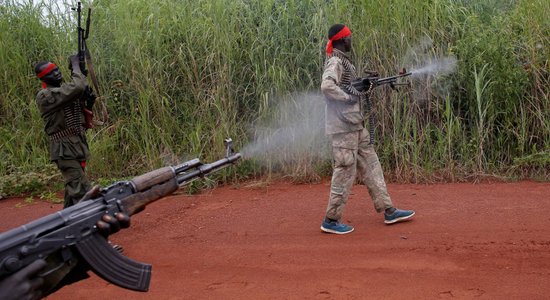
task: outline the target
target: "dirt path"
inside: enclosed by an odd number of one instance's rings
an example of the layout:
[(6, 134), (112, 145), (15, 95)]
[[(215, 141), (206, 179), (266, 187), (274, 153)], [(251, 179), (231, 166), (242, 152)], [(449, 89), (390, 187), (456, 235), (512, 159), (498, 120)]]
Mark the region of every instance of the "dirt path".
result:
[[(365, 187), (356, 185), (345, 212), (345, 220), (355, 226), (355, 232), (344, 236), (324, 234), (319, 229), (328, 196), (329, 182), (312, 185), (295, 185), (279, 182), (263, 188), (223, 187), (194, 196), (180, 195), (172, 196), (153, 204), (132, 219), (132, 227), (115, 235), (112, 240), (124, 246), (127, 257), (153, 264), (153, 275), (149, 293), (130, 292), (107, 283), (93, 275), (91, 279), (64, 288), (49, 299), (273, 299), (472, 299), (548, 299), (550, 292), (550, 184), (529, 182), (498, 184), (389, 185), (389, 191), (398, 207), (417, 210), (417, 214), (412, 221), (391, 226), (383, 225), (382, 216), (375, 213)], [(57, 210), (61, 206), (39, 201), (31, 205), (15, 207), (22, 199), (0, 200), (0, 230), (6, 230)]]

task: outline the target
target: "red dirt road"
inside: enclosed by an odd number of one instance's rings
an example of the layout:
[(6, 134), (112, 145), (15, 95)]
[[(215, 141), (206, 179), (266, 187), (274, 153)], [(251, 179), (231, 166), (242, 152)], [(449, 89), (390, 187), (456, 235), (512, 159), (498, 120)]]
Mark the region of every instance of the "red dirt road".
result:
[[(181, 194), (160, 200), (132, 219), (132, 227), (114, 235), (111, 240), (124, 246), (127, 257), (153, 264), (153, 275), (149, 293), (141, 293), (125, 290), (104, 282), (94, 275), (89, 279), (64, 288), (48, 299), (327, 299), (549, 299), (550, 289), (550, 184), (533, 182), (477, 184), (407, 185), (389, 184), (389, 191), (397, 207), (416, 210), (417, 214), (411, 221), (390, 226), (384, 225), (382, 215), (376, 214), (365, 187), (355, 185), (343, 219), (356, 227), (353, 233), (342, 236), (321, 233), (319, 228), (327, 201), (329, 187), (327, 183), (310, 185), (294, 185), (287, 183), (276, 183), (259, 188), (225, 187), (191, 196)], [(60, 205), (54, 205), (41, 201), (22, 207), (15, 207), (22, 199), (0, 200), (1, 211), (0, 230), (4, 231), (60, 209)]]

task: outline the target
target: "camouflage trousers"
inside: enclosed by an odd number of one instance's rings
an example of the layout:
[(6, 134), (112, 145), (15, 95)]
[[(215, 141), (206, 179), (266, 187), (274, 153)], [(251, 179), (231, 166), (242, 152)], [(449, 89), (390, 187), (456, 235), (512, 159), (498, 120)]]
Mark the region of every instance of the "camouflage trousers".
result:
[(91, 187), (83, 168), (78, 160), (68, 160), (60, 159), (55, 161), (58, 168), (61, 172), (64, 178), (64, 186), (65, 190), (64, 197), (64, 208), (71, 206), (79, 202), (80, 200)]
[(326, 217), (334, 220), (340, 220), (342, 216), (344, 208), (347, 202), (352, 186), (357, 176), (360, 181), (367, 186), (371, 198), (377, 212), (381, 212), (388, 208), (393, 207), (392, 202), (387, 190), (381, 165), (373, 146), (369, 144), (369, 135), (368, 130), (364, 129), (358, 131), (331, 135), (333, 154), (333, 171), (329, 201), (326, 214)]

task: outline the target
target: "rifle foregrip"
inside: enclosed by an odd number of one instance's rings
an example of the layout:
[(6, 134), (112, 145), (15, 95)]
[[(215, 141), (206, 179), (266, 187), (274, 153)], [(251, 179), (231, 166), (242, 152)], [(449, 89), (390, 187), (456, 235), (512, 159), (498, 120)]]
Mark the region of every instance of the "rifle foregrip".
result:
[(109, 244), (105, 238), (98, 233), (96, 233), (80, 242), (75, 245), (81, 255), (91, 267), (93, 272), (104, 279), (118, 286), (128, 289), (144, 292), (148, 291), (150, 283), (152, 266), (148, 264), (137, 262), (122, 255), (118, 252)]
[(151, 187), (160, 183), (166, 182), (170, 179), (174, 178), (176, 174), (172, 167), (162, 167), (164, 168), (157, 169), (142, 175), (136, 177), (131, 180), (135, 186), (137, 192), (140, 192), (150, 188)]
[(178, 185), (175, 178), (172, 178), (166, 182), (162, 184), (156, 185), (148, 190), (139, 193), (133, 194), (121, 200), (120, 201), (121, 205), (126, 213), (131, 216), (141, 211), (149, 204), (164, 197), (173, 193), (178, 189)]

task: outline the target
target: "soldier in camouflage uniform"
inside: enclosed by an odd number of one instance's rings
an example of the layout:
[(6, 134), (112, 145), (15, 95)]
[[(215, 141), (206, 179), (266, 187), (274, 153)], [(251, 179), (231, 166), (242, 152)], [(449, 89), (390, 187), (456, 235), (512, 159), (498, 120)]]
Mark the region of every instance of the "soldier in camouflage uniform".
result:
[(50, 62), (40, 62), (35, 65), (35, 72), (42, 82), (43, 89), (39, 91), (36, 97), (37, 104), (45, 125), (45, 131), (49, 139), (49, 151), (51, 161), (55, 163), (63, 175), (65, 184), (64, 207), (68, 207), (77, 203), (91, 187), (85, 172), (86, 162), (90, 156), (88, 144), (86, 139), (85, 130), (91, 127), (91, 110), (94, 101), (94, 97), (87, 85), (86, 77), (81, 73), (78, 56), (74, 55), (69, 58), (72, 72), (72, 82), (62, 83), (62, 76), (57, 66)]
[(357, 78), (355, 67), (346, 53), (351, 51), (351, 31), (344, 25), (338, 23), (329, 29), (329, 41), (327, 45), (327, 57), (322, 78), (321, 89), (326, 99), (326, 134), (330, 136), (333, 152), (333, 173), (329, 201), (325, 218), (320, 229), (326, 232), (340, 234), (348, 233), (353, 231), (353, 227), (340, 222), (352, 186), (357, 175), (367, 187), (377, 212), (385, 212), (385, 224), (391, 224), (411, 218), (415, 212), (408, 210), (401, 210), (394, 208), (386, 187), (382, 169), (378, 157), (370, 140), (369, 132), (363, 125), (364, 119), (363, 104), (369, 91), (361, 92), (357, 91), (350, 83)]

